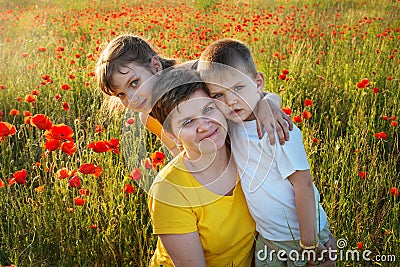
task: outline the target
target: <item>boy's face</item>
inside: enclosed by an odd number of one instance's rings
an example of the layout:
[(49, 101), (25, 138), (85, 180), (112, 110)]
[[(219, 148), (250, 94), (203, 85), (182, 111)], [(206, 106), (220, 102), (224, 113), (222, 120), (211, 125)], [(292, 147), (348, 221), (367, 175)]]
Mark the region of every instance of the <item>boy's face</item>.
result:
[(120, 68), (119, 71), (114, 72), (112, 78), (112, 82), (114, 91), (113, 96), (117, 97), (124, 106), (136, 112), (149, 113), (151, 109), (151, 105), (152, 91), (155, 84), (158, 78), (152, 71), (152, 69), (137, 65), (136, 66), (134, 62)]
[(207, 86), (210, 92), (210, 97), (214, 99), (218, 108), (222, 111), (226, 118), (235, 122), (250, 120), (254, 120), (255, 116), (253, 112), (261, 96), (258, 91), (262, 89), (264, 84), (262, 74), (257, 74), (257, 77), (253, 78), (235, 69), (221, 70), (218, 74), (211, 74), (207, 79)]
[(188, 155), (192, 158), (197, 158), (201, 156), (201, 153), (210, 153), (214, 152), (225, 145), (225, 141), (227, 134), (227, 124), (224, 115), (219, 111), (214, 102), (206, 93), (201, 90), (198, 90), (189, 97), (189, 99), (181, 103), (169, 114), (169, 118), (173, 135), (179, 143), (181, 143)]

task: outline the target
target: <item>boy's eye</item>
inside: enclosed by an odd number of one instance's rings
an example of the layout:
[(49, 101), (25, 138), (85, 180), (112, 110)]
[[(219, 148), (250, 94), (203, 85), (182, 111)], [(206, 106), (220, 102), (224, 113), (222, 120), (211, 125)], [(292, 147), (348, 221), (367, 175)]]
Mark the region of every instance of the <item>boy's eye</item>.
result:
[(241, 89), (245, 86), (239, 85), (237, 86), (235, 86), (234, 89), (236, 91), (242, 90)]
[(212, 111), (214, 108), (211, 106), (206, 107), (203, 111), (205, 113)]
[(211, 96), (211, 98), (215, 98), (214, 99), (222, 97), (222, 94), (221, 93), (217, 93), (217, 94)]
[(139, 81), (140, 80), (133, 80), (130, 84), (132, 87), (136, 87), (138, 85)]

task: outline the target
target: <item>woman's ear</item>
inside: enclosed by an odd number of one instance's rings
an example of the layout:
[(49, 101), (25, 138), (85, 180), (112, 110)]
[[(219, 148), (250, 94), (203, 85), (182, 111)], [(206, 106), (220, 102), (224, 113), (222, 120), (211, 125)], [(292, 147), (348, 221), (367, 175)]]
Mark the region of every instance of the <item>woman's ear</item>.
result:
[(153, 56), (151, 59), (150, 64), (151, 69), (154, 75), (155, 74), (156, 74), (163, 70), (163, 68), (162, 64), (160, 60), (157, 56)]

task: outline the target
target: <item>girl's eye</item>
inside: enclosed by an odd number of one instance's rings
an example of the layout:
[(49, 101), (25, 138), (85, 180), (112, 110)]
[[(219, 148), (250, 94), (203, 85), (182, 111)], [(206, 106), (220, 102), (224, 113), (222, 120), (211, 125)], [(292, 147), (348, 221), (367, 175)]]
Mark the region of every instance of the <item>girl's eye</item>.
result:
[(222, 94), (220, 93), (218, 93), (210, 97), (216, 99), (222, 97)]
[(130, 85), (133, 87), (136, 87), (138, 85), (139, 81), (140, 80), (133, 80)]
[(116, 97), (121, 98), (123, 98), (125, 94), (123, 93), (118, 93), (116, 96)]

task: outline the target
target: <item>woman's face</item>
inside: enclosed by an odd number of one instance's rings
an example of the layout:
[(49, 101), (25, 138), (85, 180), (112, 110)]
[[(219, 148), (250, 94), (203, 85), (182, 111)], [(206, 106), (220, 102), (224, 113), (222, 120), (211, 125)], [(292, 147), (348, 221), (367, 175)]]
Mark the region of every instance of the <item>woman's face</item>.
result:
[(227, 134), (227, 123), (225, 117), (217, 108), (213, 100), (206, 93), (201, 90), (198, 90), (190, 96), (188, 100), (181, 103), (171, 113), (169, 118), (171, 123), (172, 133), (180, 144), (181, 143), (187, 154), (192, 158), (196, 158), (200, 157), (202, 153), (214, 153), (225, 145), (225, 141)]
[(150, 65), (150, 67), (139, 66), (133, 62), (121, 68), (113, 74), (112, 81), (114, 91), (113, 96), (117, 97), (124, 106), (136, 112), (150, 113), (151, 109), (151, 102), (153, 88), (158, 79), (158, 76), (154, 75), (159, 70)]

